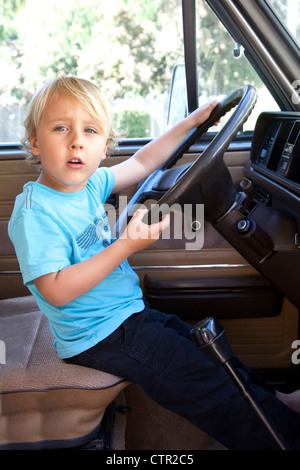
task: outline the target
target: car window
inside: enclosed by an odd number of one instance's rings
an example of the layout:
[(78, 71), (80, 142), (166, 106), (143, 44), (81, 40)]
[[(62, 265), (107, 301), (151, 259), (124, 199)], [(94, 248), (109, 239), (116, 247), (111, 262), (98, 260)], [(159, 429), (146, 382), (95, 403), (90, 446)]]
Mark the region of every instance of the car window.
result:
[(182, 19), (181, 0), (153, 0), (149, 3), (142, 0), (115, 0), (90, 2), (86, 0), (0, 0), (2, 19), (0, 26), (0, 142), (17, 142), (23, 137), (23, 118), (28, 103), (35, 90), (43, 83), (61, 74), (72, 74), (93, 80), (103, 89), (111, 101), (117, 125), (124, 131), (128, 131), (128, 137), (153, 137), (160, 133), (166, 122), (170, 81), (174, 64), (183, 61)]
[[(111, 0), (104, 3), (100, 0), (93, 2), (82, 0), (40, 0), (0, 0), (2, 19), (0, 26), (0, 142), (19, 142), (23, 136), (23, 121), (27, 105), (35, 90), (43, 83), (61, 74), (72, 74), (93, 80), (103, 89), (111, 101), (117, 127), (131, 138), (152, 138), (164, 131), (168, 124), (168, 111), (170, 84), (174, 67), (184, 62), (181, 0)], [(197, 42), (199, 103), (217, 96), (222, 97), (245, 83), (253, 84), (259, 91), (259, 101), (244, 130), (253, 129), (258, 114), (263, 110), (279, 109), (271, 96), (244, 56), (242, 48), (233, 41), (204, 0), (196, 0), (197, 22)], [(180, 93), (181, 99), (185, 100), (185, 93)], [(181, 111), (186, 108), (179, 103)]]
[[(245, 57), (243, 47), (234, 41), (222, 24), (211, 10), (204, 0), (197, 0), (197, 45), (198, 67), (199, 97), (199, 103), (211, 98), (217, 97), (221, 99), (232, 91), (244, 85), (250, 84), (256, 88), (258, 92), (258, 98), (256, 106), (243, 128), (243, 132), (246, 133), (253, 130), (258, 116), (263, 111), (274, 111), (280, 109), (268, 90), (254, 69)], [(228, 118), (228, 115), (223, 121)]]

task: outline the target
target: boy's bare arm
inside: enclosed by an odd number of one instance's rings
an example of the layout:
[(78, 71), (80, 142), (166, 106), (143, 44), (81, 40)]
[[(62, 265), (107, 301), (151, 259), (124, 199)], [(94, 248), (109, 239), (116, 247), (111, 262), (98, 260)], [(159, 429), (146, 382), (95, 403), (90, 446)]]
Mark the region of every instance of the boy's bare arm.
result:
[(133, 157), (122, 163), (112, 167), (116, 180), (113, 192), (117, 192), (139, 182), (143, 179), (148, 176), (160, 166), (162, 165), (188, 134), (192, 130), (207, 120), (215, 106), (219, 103), (217, 99), (212, 102), (204, 105), (200, 107), (183, 120), (161, 136), (150, 142), (136, 153)]
[(138, 210), (131, 220), (121, 237), (111, 245), (89, 259), (67, 267), (56, 273), (49, 273), (34, 280), (35, 285), (43, 297), (50, 303), (55, 306), (62, 306), (87, 292), (92, 289), (111, 273), (116, 267), (133, 253), (141, 250), (153, 244), (159, 237), (161, 233), (169, 224), (169, 216), (167, 216), (160, 222), (150, 226), (141, 222), (146, 210)]

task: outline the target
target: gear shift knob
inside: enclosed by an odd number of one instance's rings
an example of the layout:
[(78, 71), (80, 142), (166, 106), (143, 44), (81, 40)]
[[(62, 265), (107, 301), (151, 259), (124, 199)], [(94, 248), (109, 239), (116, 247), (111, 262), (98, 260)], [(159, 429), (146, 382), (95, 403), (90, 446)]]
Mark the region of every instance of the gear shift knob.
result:
[(211, 317), (207, 317), (199, 322), (191, 331), (191, 335), (194, 342), (197, 347), (201, 350), (212, 360), (217, 364), (221, 365), (230, 360), (233, 354), (228, 342), (223, 328), (218, 321)]

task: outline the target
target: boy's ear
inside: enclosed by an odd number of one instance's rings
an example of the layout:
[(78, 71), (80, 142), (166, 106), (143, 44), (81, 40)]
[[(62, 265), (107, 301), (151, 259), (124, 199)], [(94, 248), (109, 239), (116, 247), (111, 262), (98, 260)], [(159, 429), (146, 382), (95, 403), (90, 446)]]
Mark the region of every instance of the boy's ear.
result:
[(106, 159), (107, 154), (106, 156), (106, 154), (109, 142), (107, 140), (106, 145), (103, 151), (103, 153), (101, 159), (102, 160)]
[(38, 146), (37, 137), (35, 136), (31, 136), (30, 138), (30, 142), (31, 150), (32, 154), (37, 156), (38, 155), (40, 154)]

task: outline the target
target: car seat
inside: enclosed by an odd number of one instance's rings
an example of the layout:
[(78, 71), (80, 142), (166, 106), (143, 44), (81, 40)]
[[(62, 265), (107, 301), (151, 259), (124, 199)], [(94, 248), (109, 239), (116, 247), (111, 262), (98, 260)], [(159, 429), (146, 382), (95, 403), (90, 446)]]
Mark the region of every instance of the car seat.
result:
[(115, 424), (112, 441), (109, 446), (122, 450), (124, 446), (125, 425), (123, 415), (115, 410), (124, 405), (122, 390), (129, 384), (121, 378), (102, 372), (80, 366), (68, 364), (59, 359), (53, 345), (53, 339), (47, 319), (40, 311), (33, 296), (22, 297), (0, 300), (0, 449), (29, 449), (72, 448), (89, 444), (94, 438), (99, 448), (108, 448), (103, 432), (103, 423), (107, 421), (107, 408), (116, 415), (114, 420)]

